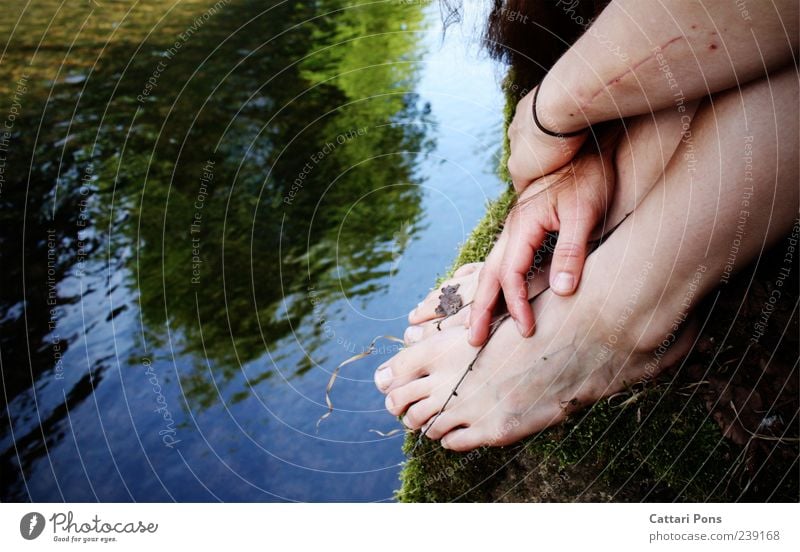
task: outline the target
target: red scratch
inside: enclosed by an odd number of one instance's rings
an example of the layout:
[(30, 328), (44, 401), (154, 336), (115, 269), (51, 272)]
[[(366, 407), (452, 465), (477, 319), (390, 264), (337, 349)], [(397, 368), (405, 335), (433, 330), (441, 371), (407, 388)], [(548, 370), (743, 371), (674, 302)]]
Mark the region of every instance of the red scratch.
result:
[[(593, 94), (585, 104), (583, 107), (590, 105), (595, 98), (607, 88), (614, 84), (619, 83), (627, 74), (631, 73), (644, 63), (652, 59), (652, 56), (649, 55), (629, 68), (619, 76), (613, 78), (609, 81), (601, 88), (593, 93)], [(668, 41), (657, 49), (663, 51), (674, 42), (686, 38), (682, 36), (678, 36)]]

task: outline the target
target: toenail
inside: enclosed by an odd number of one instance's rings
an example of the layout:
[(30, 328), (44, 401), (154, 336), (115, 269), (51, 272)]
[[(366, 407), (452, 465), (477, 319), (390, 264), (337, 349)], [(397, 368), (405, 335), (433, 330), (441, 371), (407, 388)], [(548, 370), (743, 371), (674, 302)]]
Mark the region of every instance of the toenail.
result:
[(393, 373), (390, 366), (384, 366), (376, 371), (375, 376), (375, 380), (376, 384), (380, 389), (384, 389), (389, 386), (393, 378)]
[(394, 402), (391, 397), (392, 396), (387, 396), (385, 400), (385, 405), (386, 409), (390, 411), (393, 410), (394, 406)]
[(574, 287), (574, 279), (573, 275), (565, 272), (559, 272), (556, 276), (553, 282), (553, 287), (555, 291), (562, 293), (568, 293), (572, 291)]
[(422, 338), (423, 332), (423, 327), (416, 325), (412, 325), (414, 326), (410, 326), (406, 329), (404, 337), (406, 342), (414, 343), (418, 341)]

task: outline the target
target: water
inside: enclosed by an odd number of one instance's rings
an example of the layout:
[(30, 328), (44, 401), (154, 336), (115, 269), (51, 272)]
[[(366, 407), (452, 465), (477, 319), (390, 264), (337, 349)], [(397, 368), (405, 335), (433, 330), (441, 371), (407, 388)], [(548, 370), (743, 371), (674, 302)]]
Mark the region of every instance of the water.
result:
[(332, 393), (336, 411), (315, 428), (325, 409), (324, 391), (332, 369), (381, 334), (402, 335), (408, 310), (424, 296), (502, 185), (494, 174), (501, 140), (502, 103), (494, 67), (478, 55), (470, 24), (450, 30), (443, 44), (438, 6), (422, 2), (218, 2), (187, 0), (170, 7), (159, 1), (80, 3), (67, 8), (51, 0), (9, 7), (0, 28), (7, 43), (0, 66), (0, 204), (2, 208), (0, 323), (3, 392), (0, 419), (0, 499), (45, 501), (391, 501), (402, 462), (402, 434), (384, 438), (372, 431), (399, 428), (372, 384), (372, 371), (397, 345), (380, 341), (377, 355), (345, 368)]

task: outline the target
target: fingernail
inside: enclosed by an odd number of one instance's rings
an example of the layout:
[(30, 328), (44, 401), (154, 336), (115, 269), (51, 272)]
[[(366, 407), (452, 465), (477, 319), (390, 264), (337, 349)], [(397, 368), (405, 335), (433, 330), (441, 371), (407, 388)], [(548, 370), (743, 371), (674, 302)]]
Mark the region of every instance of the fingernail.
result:
[(553, 287), (555, 291), (563, 293), (568, 293), (572, 291), (574, 287), (574, 279), (573, 275), (565, 272), (559, 272), (556, 276), (553, 282)]
[(474, 328), (471, 324), (468, 328), (468, 338), (470, 342), (472, 342), (474, 338)]
[(523, 325), (520, 321), (515, 321), (517, 327), (519, 332), (521, 336), (527, 336), (527, 332), (528, 333)]
[(413, 325), (408, 327), (405, 331), (404, 340), (409, 343), (414, 343), (418, 341), (422, 338), (423, 334), (423, 328), (417, 325)]
[(393, 378), (393, 372), (389, 366), (385, 366), (376, 371), (374, 378), (375, 382), (379, 389), (383, 389), (387, 388), (390, 384)]
[(391, 411), (394, 407), (394, 403), (390, 395), (386, 397), (385, 401), (385, 405), (386, 409)]

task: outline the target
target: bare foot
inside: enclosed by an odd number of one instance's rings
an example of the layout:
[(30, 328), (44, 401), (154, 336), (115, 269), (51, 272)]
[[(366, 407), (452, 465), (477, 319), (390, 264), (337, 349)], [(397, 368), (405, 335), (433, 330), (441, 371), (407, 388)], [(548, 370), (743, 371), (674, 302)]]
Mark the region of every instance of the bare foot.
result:
[(380, 390), (387, 394), (386, 407), (394, 415), (403, 415), (403, 423), (411, 429), (425, 428), (428, 438), (441, 439), (445, 448), (463, 451), (486, 445), (506, 445), (560, 422), (570, 413), (620, 391), (632, 384), (652, 376), (685, 354), (692, 340), (685, 334), (664, 353), (656, 358), (651, 351), (640, 350), (632, 336), (638, 332), (619, 330), (620, 308), (597, 314), (603, 298), (587, 292), (568, 298), (555, 296), (549, 289), (532, 303), (538, 324), (533, 339), (523, 339), (508, 320), (499, 326), (441, 415), (436, 416), (480, 349), (468, 345), (464, 326), (451, 326), (402, 351), (378, 369), (375, 380)]

